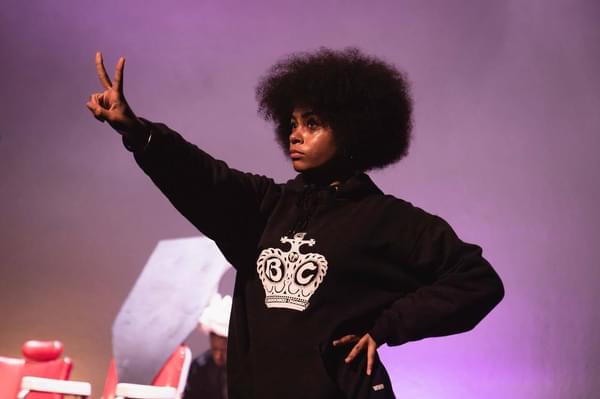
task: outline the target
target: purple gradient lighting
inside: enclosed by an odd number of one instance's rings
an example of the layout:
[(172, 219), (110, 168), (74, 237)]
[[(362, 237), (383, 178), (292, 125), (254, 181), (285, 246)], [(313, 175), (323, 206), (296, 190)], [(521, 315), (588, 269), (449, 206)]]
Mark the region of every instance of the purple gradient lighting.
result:
[[(415, 101), (415, 137), (410, 155), (396, 166), (371, 175), (383, 191), (405, 199), (448, 220), (464, 240), (478, 243), (507, 285), (505, 300), (472, 332), (379, 349), (401, 399), (595, 398), (600, 390), (600, 313), (594, 306), (600, 302), (599, 234), (600, 106), (600, 2), (584, 0), (516, 1), (483, 2), (474, 0), (434, 1), (243, 1), (69, 1), (53, 2), (8, 0), (0, 12), (0, 70), (3, 81), (0, 140), (0, 290), (2, 317), (0, 355), (15, 356), (26, 339), (61, 339), (76, 365), (72, 379), (91, 381), (95, 394), (101, 391), (111, 352), (110, 329), (115, 316), (157, 241), (197, 234), (148, 180), (109, 127), (94, 120), (84, 106), (89, 95), (100, 88), (94, 70), (94, 53), (101, 49), (110, 71), (119, 56), (126, 55), (125, 93), (135, 112), (150, 119), (165, 122), (202, 148), (236, 168), (285, 180), (295, 174), (277, 145), (270, 127), (257, 116), (253, 90), (259, 77), (283, 54), (325, 46), (338, 48), (352, 45), (388, 60), (408, 73)], [(207, 347), (206, 338), (198, 334), (188, 339), (195, 354)], [(228, 275), (225, 289), (231, 289), (232, 275)]]

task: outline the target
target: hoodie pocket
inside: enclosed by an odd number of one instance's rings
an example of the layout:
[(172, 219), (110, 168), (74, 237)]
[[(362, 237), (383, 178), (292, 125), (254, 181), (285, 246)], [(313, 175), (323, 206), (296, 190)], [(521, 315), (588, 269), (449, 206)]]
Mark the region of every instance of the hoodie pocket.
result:
[(377, 355), (375, 361), (372, 372), (370, 376), (366, 374), (367, 352), (363, 351), (349, 364), (345, 363), (344, 359), (351, 350), (353, 346), (353, 344), (336, 347), (324, 348), (323, 355), (325, 369), (330, 379), (335, 386), (341, 398), (354, 399), (395, 399), (390, 378), (384, 366)]
[(340, 390), (336, 381), (336, 376), (335, 372), (338, 361), (337, 357), (339, 357), (338, 351), (334, 348), (332, 344), (326, 344), (320, 343), (315, 349), (316, 368), (315, 373), (319, 376), (319, 380), (323, 382), (323, 387), (328, 393), (327, 398), (336, 398), (343, 399), (344, 397), (342, 391)]

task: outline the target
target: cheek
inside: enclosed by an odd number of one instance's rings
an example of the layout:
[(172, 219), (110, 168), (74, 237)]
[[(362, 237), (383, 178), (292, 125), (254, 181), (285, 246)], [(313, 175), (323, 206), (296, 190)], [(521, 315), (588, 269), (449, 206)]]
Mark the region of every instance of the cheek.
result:
[(329, 136), (319, 137), (319, 141), (315, 147), (316, 148), (315, 155), (317, 155), (321, 161), (327, 161), (334, 157), (337, 151), (337, 147), (334, 142), (332, 137)]

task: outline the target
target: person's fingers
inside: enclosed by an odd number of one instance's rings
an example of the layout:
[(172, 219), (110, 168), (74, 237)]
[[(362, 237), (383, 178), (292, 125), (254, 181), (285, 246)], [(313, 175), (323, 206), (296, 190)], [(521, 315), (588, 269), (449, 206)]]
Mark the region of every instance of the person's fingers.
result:
[(112, 84), (104, 66), (103, 63), (102, 53), (97, 51), (96, 56), (96, 66), (97, 74), (99, 78), (101, 84), (105, 89), (109, 89), (112, 88)]
[(365, 345), (365, 337), (362, 337), (356, 344), (349, 353), (345, 359), (345, 363), (349, 363), (354, 360), (355, 357), (364, 349)]
[(106, 104), (105, 103), (105, 96), (101, 93), (96, 93), (90, 96), (90, 102), (96, 106), (96, 107), (106, 109), (108, 108)]
[(371, 375), (372, 371), (375, 361), (376, 350), (377, 348), (375, 341), (371, 339), (368, 339), (367, 356), (367, 369), (366, 371), (367, 375)]
[(123, 72), (125, 63), (125, 59), (124, 57), (120, 57), (117, 63), (116, 68), (114, 79), (114, 84), (113, 88), (118, 92), (122, 94), (123, 92)]
[(89, 103), (86, 104), (87, 107), (92, 113), (97, 120), (101, 122), (105, 122), (107, 120), (106, 119), (103, 115), (103, 113), (104, 111), (95, 107)]
[(105, 111), (100, 105), (98, 102), (98, 94), (95, 94), (90, 96), (90, 100), (86, 103), (86, 107), (91, 111), (96, 119), (102, 122), (105, 122), (106, 118), (105, 117)]
[(333, 346), (348, 344), (348, 343), (355, 342), (359, 339), (359, 337), (355, 335), (347, 335), (333, 341)]
[(98, 107), (97, 96), (96, 94), (92, 94), (86, 104), (87, 108), (94, 113), (95, 113), (95, 109)]

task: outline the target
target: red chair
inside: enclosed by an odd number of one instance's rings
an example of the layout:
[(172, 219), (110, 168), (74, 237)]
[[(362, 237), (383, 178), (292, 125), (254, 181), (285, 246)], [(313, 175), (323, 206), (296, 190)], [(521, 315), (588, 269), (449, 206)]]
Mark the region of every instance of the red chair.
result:
[(186, 345), (180, 345), (169, 358), (154, 379), (151, 385), (147, 385), (123, 383), (119, 383), (114, 359), (110, 364), (103, 392), (101, 399), (119, 399), (123, 398), (142, 399), (179, 399), (182, 395), (184, 390), (191, 361), (191, 351)]
[(62, 399), (63, 393), (78, 394), (89, 390), (89, 384), (81, 383), (69, 386), (63, 385), (70, 374), (73, 365), (71, 359), (64, 357), (60, 357), (63, 351), (63, 344), (58, 341), (27, 341), (22, 348), (23, 358), (16, 358), (0, 357), (0, 396), (2, 398), (55, 399)]

